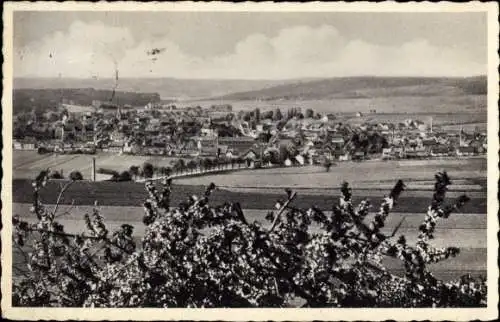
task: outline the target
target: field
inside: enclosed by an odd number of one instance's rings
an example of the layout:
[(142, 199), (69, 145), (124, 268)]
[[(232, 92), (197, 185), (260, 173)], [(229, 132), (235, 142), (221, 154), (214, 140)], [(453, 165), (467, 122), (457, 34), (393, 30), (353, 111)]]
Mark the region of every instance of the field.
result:
[(315, 112), (324, 113), (347, 113), (352, 114), (356, 112), (367, 113), (373, 109), (382, 114), (398, 114), (409, 117), (413, 115), (429, 114), (439, 116), (446, 116), (452, 119), (458, 115), (456, 114), (473, 116), (475, 114), (477, 118), (481, 117), (484, 122), (486, 119), (486, 95), (470, 95), (456, 97), (450, 96), (422, 96), (359, 98), (348, 98), (305, 100), (273, 100), (267, 101), (245, 100), (201, 101), (189, 103), (187, 102), (183, 105), (190, 105), (197, 104), (203, 106), (208, 106), (219, 103), (230, 104), (233, 106), (233, 110), (251, 110), (259, 107), (262, 111), (279, 108), (285, 111), (289, 108), (294, 107), (300, 107), (304, 110), (311, 107)]
[(175, 183), (191, 185), (197, 184), (206, 185), (212, 182), (226, 188), (274, 188), (279, 187), (319, 189), (326, 189), (339, 186), (344, 181), (349, 182), (353, 188), (374, 189), (390, 189), (398, 179), (402, 179), (410, 189), (425, 190), (432, 190), (434, 174), (440, 171), (446, 170), (452, 179), (458, 179), (451, 188), (455, 190), (472, 191), (485, 190), (477, 183), (478, 179), (485, 179), (487, 175), (486, 167), (487, 163), (485, 158), (471, 159), (421, 160), (348, 162), (339, 162), (327, 172), (320, 166), (293, 167), (287, 168), (259, 169), (221, 174), (208, 175), (200, 177), (184, 178), (178, 179)]
[[(373, 202), (373, 211), (377, 210), (381, 198), (388, 193), (397, 179), (404, 179), (409, 189), (403, 193), (394, 208), (395, 212), (388, 217), (384, 231), (389, 233), (404, 216), (404, 221), (398, 233), (406, 235), (411, 243), (416, 240), (418, 225), (422, 220), (432, 194), (433, 175), (438, 171), (447, 170), (453, 182), (448, 197), (452, 199), (465, 192), (472, 198), (461, 211), (448, 219), (439, 222), (436, 237), (432, 244), (438, 247), (460, 245), (461, 251), (458, 257), (430, 266), (437, 277), (445, 279), (456, 278), (469, 272), (476, 276), (486, 274), (486, 223), (487, 219), (486, 180), (486, 158), (451, 160), (366, 162), (356, 163), (339, 163), (327, 173), (322, 167), (281, 168), (236, 171), (224, 174), (179, 179), (175, 180), (172, 195), (172, 206), (177, 205), (193, 194), (200, 195), (211, 181), (219, 186), (210, 198), (215, 205), (230, 201), (239, 201), (244, 209), (245, 215), (250, 222), (256, 220), (265, 224), (264, 214), (274, 207), (276, 201), (285, 197), (283, 188), (290, 187), (299, 192), (292, 205), (304, 208), (314, 205), (328, 211), (338, 200), (340, 183), (345, 180), (350, 182), (353, 188), (354, 202), (367, 198)], [(80, 181), (72, 184), (61, 199), (60, 213), (70, 212), (61, 217), (61, 222), (69, 232), (81, 232), (83, 228), (83, 215), (90, 211), (96, 199), (111, 231), (126, 222), (135, 227), (135, 236), (138, 241), (144, 233), (142, 202), (148, 197), (142, 183), (126, 182), (117, 183)], [(80, 156), (66, 156), (50, 157), (31, 154), (32, 159), (22, 159), (18, 153), (17, 165), (34, 174), (36, 168), (51, 162), (66, 168), (80, 162), (90, 162), (90, 157)], [(12, 184), (13, 212), (30, 221), (29, 209), (32, 196), (31, 180), (17, 178)], [(156, 160), (151, 158), (108, 155), (98, 155), (98, 167), (127, 167), (132, 164)], [(42, 201), (52, 209), (64, 181), (54, 180), (49, 182), (41, 194)], [(397, 261), (388, 260), (386, 264), (393, 272), (401, 272), (402, 268)], [(14, 249), (15, 266), (22, 266), (22, 255)], [(156, 164), (170, 161), (159, 157)], [(16, 267), (14, 274), (19, 274)]]
[(68, 175), (71, 171), (76, 170), (80, 171), (83, 175), (85, 179), (91, 178), (92, 157), (96, 157), (96, 169), (103, 168), (119, 171), (128, 170), (129, 167), (133, 165), (141, 166), (145, 162), (149, 162), (156, 166), (170, 166), (174, 158), (153, 156), (144, 156), (118, 155), (115, 153), (99, 153), (95, 155), (63, 155), (49, 154), (41, 155), (34, 151), (27, 151), (13, 150), (13, 178), (34, 178), (39, 172), (48, 168), (59, 171), (63, 170), (64, 175)]
[(466, 132), (472, 132), (478, 129), (485, 132), (487, 131), (487, 123), (463, 123), (459, 124), (455, 124), (445, 125), (441, 126), (441, 130), (446, 131), (460, 131), (461, 129)]
[[(73, 204), (78, 206), (91, 205), (96, 201), (103, 206), (109, 206), (140, 207), (147, 197), (143, 184), (130, 182), (96, 182), (80, 181), (73, 184), (67, 189), (60, 203), (66, 205)], [(238, 201), (246, 209), (268, 209), (273, 208), (277, 200), (285, 198), (284, 190), (275, 188), (273, 192), (263, 188), (250, 191), (244, 191), (219, 187), (213, 194), (211, 198), (215, 204), (221, 204), (228, 201)], [(293, 203), (297, 206), (307, 208), (315, 205), (322, 209), (331, 209), (332, 204), (338, 201), (340, 183), (332, 183), (331, 188), (311, 193), (306, 189), (297, 189), (299, 198)], [(406, 191), (401, 197), (394, 210), (403, 213), (421, 213), (427, 209), (429, 200), (432, 195), (432, 191)], [(172, 205), (176, 206), (190, 196), (203, 194), (206, 185), (175, 185), (172, 190)], [(30, 180), (18, 179), (13, 181), (12, 191), (14, 203), (32, 203), (32, 188)], [(472, 200), (464, 206), (463, 213), (485, 214), (487, 209), (486, 193), (482, 191), (468, 192)], [(365, 198), (372, 200), (376, 207), (383, 196), (391, 190), (353, 189), (353, 199), (356, 203)], [(55, 204), (62, 182), (54, 180), (49, 182), (46, 188), (41, 191), (41, 197), (44, 203)], [(449, 198), (456, 198), (460, 192), (451, 192)]]

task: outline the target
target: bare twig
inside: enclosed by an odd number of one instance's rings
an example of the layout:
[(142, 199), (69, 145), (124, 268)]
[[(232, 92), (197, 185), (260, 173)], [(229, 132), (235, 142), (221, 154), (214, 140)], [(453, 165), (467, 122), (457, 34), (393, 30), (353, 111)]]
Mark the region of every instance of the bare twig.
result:
[(268, 231), (271, 232), (272, 232), (278, 222), (278, 218), (279, 219), (281, 215), (291, 202), (293, 201), (297, 194), (296, 192), (293, 192), (289, 197), (287, 201), (285, 202), (276, 215), (271, 226)]
[(26, 263), (29, 263), (29, 259), (27, 254), (26, 253), (17, 243), (13, 243), (14, 246), (20, 251), (23, 256)]
[(72, 202), (70, 206), (69, 206), (67, 210), (62, 213), (56, 216), (54, 212), (54, 218), (58, 218), (69, 214), (72, 209), (75, 208), (75, 203), (73, 199)]
[(74, 181), (72, 180), (65, 184), (64, 187), (62, 187), (57, 199), (56, 204), (54, 208), (53, 212), (52, 214), (54, 218), (55, 216), (60, 203), (62, 197), (64, 193)]
[(125, 253), (132, 254), (133, 252), (127, 250), (111, 240), (105, 237), (97, 236), (78, 235), (62, 232), (58, 232), (41, 229), (35, 229), (29, 229), (32, 231), (36, 231), (36, 232), (52, 234), (52, 235), (64, 237), (77, 238), (96, 240), (101, 240), (125, 252)]
[(13, 266), (12, 264), (12, 268), (17, 271), (22, 275), (27, 278), (30, 278), (30, 275), (23, 269), (14, 264)]
[(394, 237), (397, 232), (401, 226), (404, 221), (405, 221), (406, 217), (405, 215), (394, 229), (391, 235), (389, 236)]
[(274, 284), (277, 296), (281, 296), (280, 295), (278, 284), (276, 278), (274, 278)]

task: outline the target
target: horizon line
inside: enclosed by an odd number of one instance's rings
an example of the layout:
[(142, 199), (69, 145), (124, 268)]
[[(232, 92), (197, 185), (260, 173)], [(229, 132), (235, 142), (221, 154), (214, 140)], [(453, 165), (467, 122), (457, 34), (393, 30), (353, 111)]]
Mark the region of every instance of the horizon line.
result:
[[(281, 81), (309, 79), (312, 80), (333, 79), (358, 78), (424, 78), (428, 79), (445, 78), (464, 78), (487, 77), (487, 74), (472, 74), (474, 75), (462, 76), (450, 76), (444, 75), (438, 76), (416, 75), (361, 75), (339, 76), (306, 76), (302, 77), (280, 78), (207, 78), (209, 77), (197, 78), (171, 77), (121, 77), (121, 79), (161, 79), (184, 80), (197, 81), (202, 80), (225, 81)], [(11, 79), (60, 79), (89, 80), (113, 80), (115, 77), (101, 77), (97, 78), (87, 77), (76, 77), (38, 76), (16, 76)]]

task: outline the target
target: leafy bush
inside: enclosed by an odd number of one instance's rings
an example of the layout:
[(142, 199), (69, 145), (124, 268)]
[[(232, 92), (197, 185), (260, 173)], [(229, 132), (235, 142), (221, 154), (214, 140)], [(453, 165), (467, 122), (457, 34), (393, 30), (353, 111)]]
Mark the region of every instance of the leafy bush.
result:
[(152, 178), (154, 173), (154, 168), (152, 164), (148, 162), (144, 162), (142, 166), (142, 173), (145, 178)]
[(132, 180), (132, 176), (130, 172), (128, 171), (122, 171), (121, 173), (113, 175), (111, 181), (120, 181), (118, 182), (130, 181)]
[(83, 174), (82, 176), (81, 172), (77, 171), (72, 171), (69, 176), (70, 179), (75, 181), (78, 180), (83, 180)]
[(48, 173), (49, 178), (54, 179), (64, 179), (64, 177), (62, 173), (56, 170), (50, 171), (49, 170), (49, 175)]
[(105, 174), (110, 175), (117, 176), (120, 174), (115, 170), (103, 168), (99, 168), (96, 172), (100, 174)]
[[(79, 235), (68, 234), (57, 220), (56, 210), (50, 211), (41, 203), (40, 194), (48, 178), (41, 174), (34, 182), (34, 201), (32, 210), (37, 221), (32, 224), (13, 217), (15, 246), (22, 250), (30, 248), (28, 273), (14, 284), (13, 305), (20, 306), (150, 307), (293, 307), (300, 299), (305, 307), (445, 307), (484, 306), (486, 302), (486, 280), (465, 276), (456, 281), (444, 282), (436, 279), (428, 269), (428, 265), (456, 255), (459, 251), (457, 247), (436, 248), (431, 245), (437, 221), (448, 218), (453, 211), (461, 208), (468, 198), (463, 195), (451, 204), (445, 203), (445, 193), (450, 181), (446, 173), (438, 173), (436, 177), (435, 191), (423, 222), (415, 245), (410, 245), (404, 236), (396, 237), (398, 227), (388, 236), (381, 231), (387, 217), (405, 186), (401, 180), (383, 200), (376, 214), (369, 214), (370, 204), (367, 200), (353, 206), (351, 189), (347, 183), (342, 184), (339, 202), (327, 213), (317, 208), (301, 209), (293, 207), (296, 192), (286, 190), (286, 200), (277, 202), (277, 210), (268, 213), (266, 218), (271, 223), (266, 227), (257, 222), (248, 223), (239, 203), (227, 202), (220, 205), (210, 205), (210, 196), (216, 187), (212, 183), (202, 196), (192, 196), (176, 207), (170, 206), (171, 180), (164, 180), (159, 188), (149, 181), (145, 184), (150, 197), (144, 202), (146, 232), (138, 246), (133, 239), (133, 227), (125, 224), (111, 234), (97, 208), (85, 217), (86, 232)], [(405, 268), (405, 276), (397, 276), (383, 267), (382, 260), (386, 256), (398, 258)]]

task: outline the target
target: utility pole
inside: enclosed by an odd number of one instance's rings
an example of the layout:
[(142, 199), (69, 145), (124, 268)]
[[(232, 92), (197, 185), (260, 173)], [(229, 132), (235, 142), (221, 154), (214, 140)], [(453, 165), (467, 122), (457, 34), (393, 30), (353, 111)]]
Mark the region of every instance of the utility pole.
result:
[(459, 146), (463, 146), (462, 135), (463, 127), (460, 128), (459, 139)]
[(96, 182), (96, 160), (94, 156), (92, 159), (92, 181)]

